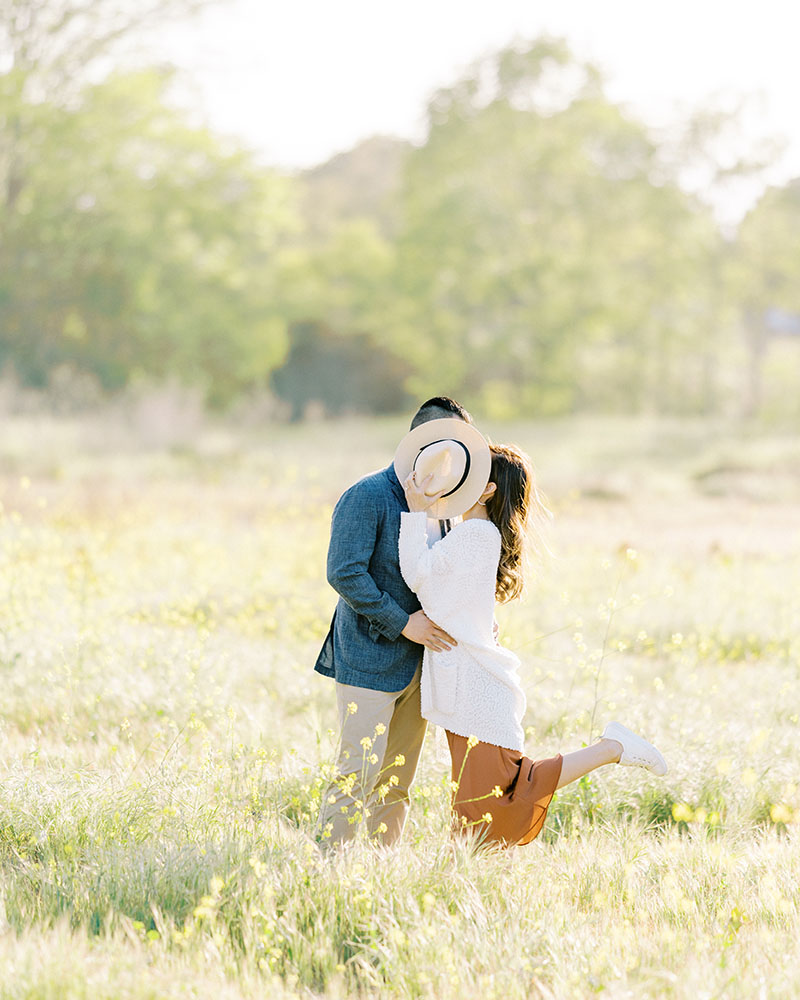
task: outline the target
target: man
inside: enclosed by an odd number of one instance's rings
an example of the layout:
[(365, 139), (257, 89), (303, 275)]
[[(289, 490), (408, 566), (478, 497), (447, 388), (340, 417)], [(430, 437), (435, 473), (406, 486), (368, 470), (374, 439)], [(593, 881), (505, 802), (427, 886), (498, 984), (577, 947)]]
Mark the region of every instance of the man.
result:
[[(420, 713), (420, 680), (423, 647), (439, 651), (456, 645), (455, 640), (425, 616), (415, 595), (406, 585), (400, 571), (398, 549), (400, 513), (408, 510), (403, 488), (392, 465), (360, 480), (343, 494), (334, 509), (326, 577), (339, 596), (333, 620), (314, 670), (335, 679), (341, 739), (335, 779), (323, 797), (318, 828), (319, 841), (324, 847), (352, 839), (363, 821), (371, 838), (388, 846), (401, 834), (408, 808), (409, 788), (414, 778), (427, 726)], [(411, 429), (433, 419), (456, 418), (472, 424), (470, 413), (449, 397), (434, 397), (421, 404), (411, 423)], [(431, 543), (442, 536), (440, 522), (428, 522)]]

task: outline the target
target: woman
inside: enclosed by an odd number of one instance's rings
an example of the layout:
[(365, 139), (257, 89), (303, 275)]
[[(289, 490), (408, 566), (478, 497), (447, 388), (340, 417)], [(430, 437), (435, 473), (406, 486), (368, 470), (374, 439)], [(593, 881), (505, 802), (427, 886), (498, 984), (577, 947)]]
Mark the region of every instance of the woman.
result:
[(494, 601), (506, 602), (519, 596), (523, 589), (524, 543), (532, 505), (538, 505), (529, 458), (513, 446), (491, 446), (491, 469), (488, 483), (477, 501), (446, 536), (429, 548), (426, 536), (427, 511), (433, 508), (441, 494), (428, 495), (429, 477), (417, 483), (413, 471), (403, 483), (409, 510), (401, 515), (399, 550), (401, 571), (408, 586), (415, 591), (426, 614), (458, 641), (452, 648), (424, 651), (421, 693), (423, 718), (445, 728), (451, 755), (455, 826), (479, 834), (483, 840), (508, 846), (528, 843), (540, 833), (554, 792), (599, 767), (613, 763), (646, 768), (659, 776), (667, 772), (666, 762), (655, 747), (620, 724), (608, 723), (599, 741), (584, 749), (534, 762), (524, 754), (522, 721), (526, 702), (518, 676), (519, 659), (493, 640)]

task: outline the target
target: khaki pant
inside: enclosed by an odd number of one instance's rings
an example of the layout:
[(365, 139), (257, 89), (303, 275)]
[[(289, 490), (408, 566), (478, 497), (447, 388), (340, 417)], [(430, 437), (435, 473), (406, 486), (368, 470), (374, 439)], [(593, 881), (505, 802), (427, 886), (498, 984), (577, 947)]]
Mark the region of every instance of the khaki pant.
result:
[(323, 847), (353, 839), (361, 825), (365, 823), (368, 836), (385, 845), (391, 845), (401, 835), (408, 808), (409, 788), (415, 776), (427, 724), (420, 714), (420, 686), (421, 666), (408, 686), (400, 692), (384, 692), (336, 683), (336, 689), (341, 735), (341, 743), (336, 766), (336, 777), (323, 797), (318, 827), (318, 836)]

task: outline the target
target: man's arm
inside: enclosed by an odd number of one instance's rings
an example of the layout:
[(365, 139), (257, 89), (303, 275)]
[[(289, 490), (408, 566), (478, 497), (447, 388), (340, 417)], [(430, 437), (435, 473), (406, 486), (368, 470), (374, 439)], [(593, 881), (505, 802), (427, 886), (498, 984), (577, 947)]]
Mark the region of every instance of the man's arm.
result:
[(402, 609), (392, 597), (379, 589), (368, 569), (376, 541), (378, 520), (376, 499), (358, 483), (342, 496), (334, 509), (327, 565), (327, 578), (329, 583), (354, 611), (367, 618), (380, 633), (392, 641), (403, 635), (410, 640), (433, 650), (449, 649), (456, 641), (431, 621), (421, 610), (410, 615)]
[(354, 611), (367, 618), (376, 629), (390, 640), (397, 639), (410, 620), (408, 615), (389, 594), (380, 590), (368, 570), (377, 537), (378, 515), (376, 498), (360, 484), (355, 484), (341, 498), (334, 509), (327, 563), (327, 579), (330, 584)]

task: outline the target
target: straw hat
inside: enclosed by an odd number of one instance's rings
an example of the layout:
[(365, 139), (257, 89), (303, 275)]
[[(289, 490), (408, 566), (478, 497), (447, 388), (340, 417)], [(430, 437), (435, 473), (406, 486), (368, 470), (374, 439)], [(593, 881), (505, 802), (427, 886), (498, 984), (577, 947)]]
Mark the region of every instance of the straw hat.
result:
[(402, 486), (411, 472), (415, 472), (417, 482), (421, 484), (428, 475), (433, 476), (425, 491), (429, 495), (434, 495), (444, 490), (444, 494), (427, 512), (430, 517), (441, 519), (456, 517), (466, 512), (480, 497), (488, 482), (491, 469), (491, 455), (487, 441), (475, 427), (458, 418), (443, 418), (429, 421), (419, 425), (408, 433), (399, 444), (394, 457), (394, 470)]

